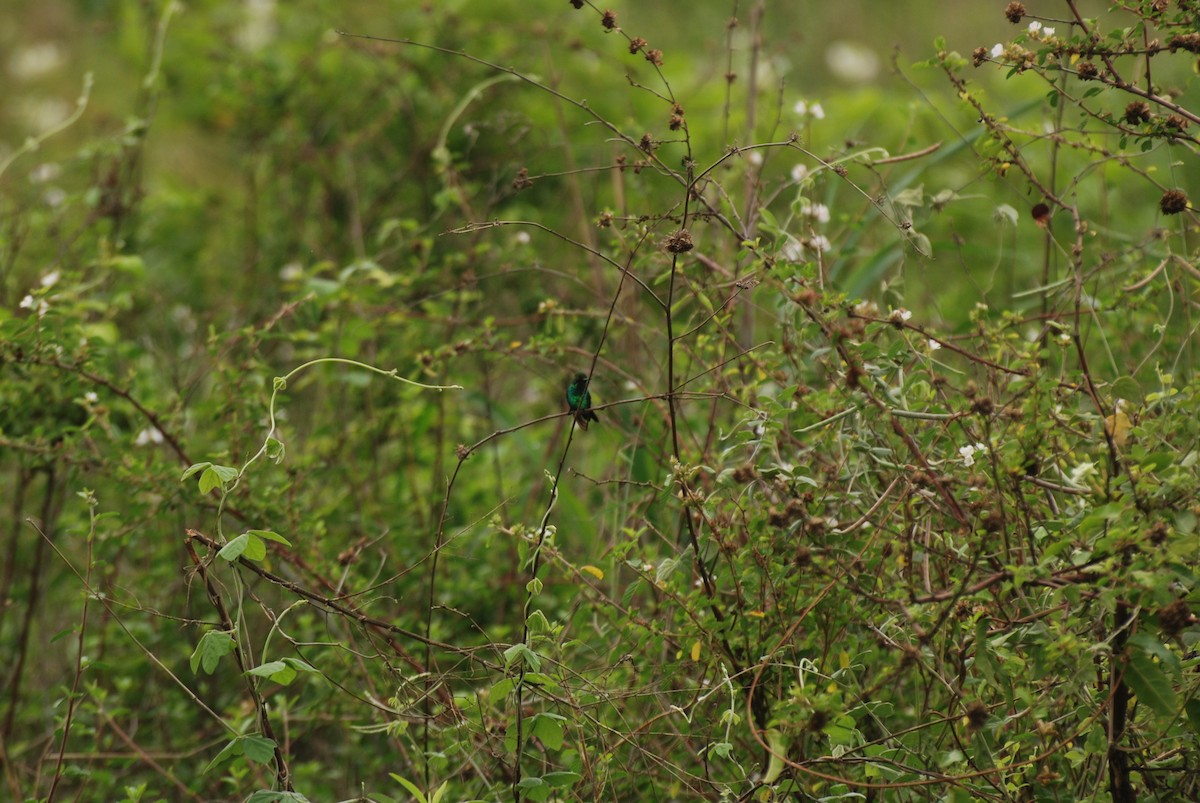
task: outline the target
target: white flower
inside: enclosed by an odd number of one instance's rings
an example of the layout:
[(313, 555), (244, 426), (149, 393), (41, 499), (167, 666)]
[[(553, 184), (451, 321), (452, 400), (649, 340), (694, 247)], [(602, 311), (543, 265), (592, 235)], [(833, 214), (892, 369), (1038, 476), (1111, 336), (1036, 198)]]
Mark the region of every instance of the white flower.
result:
[(793, 237), (789, 236), (781, 251), (781, 255), (789, 262), (798, 262), (803, 261), (803, 246), (798, 240)]
[(912, 317), (912, 312), (904, 308), (899, 308), (901, 309), (892, 310), (889, 315), (889, 319), (894, 322), (904, 322), (910, 320)]
[(976, 450), (975, 446), (971, 445), (967, 445), (959, 448), (958, 450), (965, 467), (970, 467), (974, 465), (975, 461), (974, 455)]
[(1030, 34), (1037, 35), (1041, 30), (1043, 26), (1041, 22), (1035, 20), (1030, 22), (1028, 26), (1028, 30)]
[(162, 443), (164, 439), (162, 433), (156, 428), (151, 427), (141, 430), (135, 438), (135, 445), (141, 446), (145, 445)]
[(295, 281), (303, 278), (304, 274), (303, 266), (298, 262), (290, 262), (282, 267), (279, 273), (279, 278), (284, 281)]
[(45, 42), (27, 46), (16, 51), (9, 60), (8, 68), (10, 73), (18, 80), (33, 80), (56, 70), (66, 61), (62, 50), (57, 44)]
[(830, 212), (827, 206), (823, 204), (813, 204), (805, 211), (809, 216), (813, 218), (819, 223), (828, 223), (830, 220)]
[(1044, 27), (1042, 31), (1044, 36), (1049, 37), (1054, 36), (1056, 28), (1051, 27)]
[(518, 231), (515, 236), (516, 243), (523, 245), (527, 244), (531, 241), (531, 237), (529, 233), (525, 231)]
[(40, 283), (43, 288), (49, 288), (57, 283), (61, 276), (60, 271), (56, 270), (47, 274), (41, 278)]
[(818, 235), (806, 241), (807, 247), (820, 253), (828, 251), (832, 248), (831, 243), (824, 235)]
[(804, 178), (808, 175), (809, 171), (806, 165), (799, 163), (791, 169), (791, 177), (794, 182), (798, 183), (804, 180)]
[(93, 391), (89, 391), (85, 393), (84, 398), (88, 403), (96, 403), (98, 400), (98, 395)]
[(854, 310), (854, 315), (861, 317), (874, 317), (878, 312), (878, 305), (873, 301), (864, 301), (855, 305)]
[(990, 49), (990, 55), (994, 58), (998, 58), (1002, 56), (1004, 52), (1004, 48), (1001, 43), (997, 43)]
[(35, 299), (31, 294), (27, 294), (19, 303), (20, 308), (25, 309), (34, 310), (39, 318), (43, 317), (47, 312), (49, 308), (48, 302), (44, 299)]
[(936, 340), (930, 339), (928, 341), (928, 347), (930, 351), (935, 351), (941, 349), (942, 347), (941, 343)]
[(810, 104), (805, 101), (801, 100), (794, 105), (793, 110), (798, 116), (809, 116), (815, 119), (820, 120), (825, 118), (825, 113), (821, 104), (816, 102)]
[(763, 162), (763, 156), (759, 151), (755, 150), (753, 151), (749, 151), (746, 155), (747, 160), (754, 166), (760, 166)]

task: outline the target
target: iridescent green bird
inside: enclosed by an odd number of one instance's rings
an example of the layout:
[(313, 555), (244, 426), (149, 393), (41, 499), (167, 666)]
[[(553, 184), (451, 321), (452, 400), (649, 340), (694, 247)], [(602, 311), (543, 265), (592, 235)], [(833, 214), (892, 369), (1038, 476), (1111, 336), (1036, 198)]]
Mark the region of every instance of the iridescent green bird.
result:
[(566, 389), (566, 398), (569, 410), (573, 412), (580, 429), (587, 431), (589, 422), (598, 422), (598, 418), (591, 408), (592, 400), (589, 388), (589, 380), (587, 375), (583, 373), (577, 373)]

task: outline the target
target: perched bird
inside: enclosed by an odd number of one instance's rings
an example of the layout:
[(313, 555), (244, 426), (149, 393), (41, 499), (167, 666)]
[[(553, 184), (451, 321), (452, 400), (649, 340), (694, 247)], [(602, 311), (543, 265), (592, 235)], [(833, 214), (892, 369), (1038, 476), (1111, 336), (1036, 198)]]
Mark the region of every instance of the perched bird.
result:
[(598, 418), (591, 408), (592, 400), (589, 388), (589, 380), (587, 375), (583, 373), (577, 373), (566, 389), (566, 398), (569, 410), (573, 412), (580, 428), (586, 431), (590, 422), (598, 422)]

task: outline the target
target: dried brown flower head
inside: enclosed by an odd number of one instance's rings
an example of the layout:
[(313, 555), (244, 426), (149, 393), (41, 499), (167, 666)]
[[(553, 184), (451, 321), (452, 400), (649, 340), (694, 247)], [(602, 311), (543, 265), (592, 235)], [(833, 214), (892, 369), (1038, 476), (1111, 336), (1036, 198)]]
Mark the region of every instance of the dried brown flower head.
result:
[(1135, 101), (1128, 104), (1125, 110), (1124, 117), (1125, 121), (1131, 125), (1135, 125), (1147, 122), (1151, 119), (1151, 110), (1147, 103), (1140, 101)]
[(1184, 211), (1188, 208), (1189, 204), (1188, 198), (1183, 191), (1177, 189), (1173, 189), (1165, 192), (1161, 198), (1159, 204), (1160, 209), (1164, 215), (1178, 214)]

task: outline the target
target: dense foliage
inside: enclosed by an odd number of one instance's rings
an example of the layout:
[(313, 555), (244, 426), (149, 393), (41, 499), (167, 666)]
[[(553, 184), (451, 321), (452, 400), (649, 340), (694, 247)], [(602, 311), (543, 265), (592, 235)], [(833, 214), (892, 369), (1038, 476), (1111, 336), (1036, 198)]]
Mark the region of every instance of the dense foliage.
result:
[[(388, 13), (341, 17), (334, 2), (275, 12), (271, 3), (80, 3), (81, 24), (103, 30), (118, 65), (85, 81), (78, 105), (0, 152), (0, 649), (0, 764), (13, 800), (579, 800), (1174, 801), (1200, 798), (1199, 250), (1196, 210), (1200, 3), (1184, 0), (979, 4), (1000, 43), (936, 43), (919, 64), (898, 56), (886, 90), (865, 85), (816, 98), (797, 89), (768, 3), (737, 3), (705, 33), (662, 29), (684, 3), (626, 28), (626, 13), (586, 2), (396, 4)], [(563, 393), (582, 372), (597, 421), (590, 422)]]

